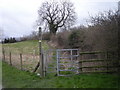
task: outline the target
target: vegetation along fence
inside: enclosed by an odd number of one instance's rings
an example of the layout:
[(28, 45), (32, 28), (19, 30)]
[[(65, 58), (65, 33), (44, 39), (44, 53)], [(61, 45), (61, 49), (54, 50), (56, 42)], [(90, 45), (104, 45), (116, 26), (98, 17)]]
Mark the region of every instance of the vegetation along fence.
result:
[[(82, 52), (81, 53), (79, 49), (51, 49), (43, 52), (43, 70), (44, 76), (52, 74), (52, 75), (63, 76), (67, 76), (84, 73), (107, 73), (118, 72), (118, 68), (120, 64), (120, 60), (119, 62), (117, 55), (118, 56), (117, 52)], [(30, 54), (26, 54), (20, 53), (15, 52), (13, 53), (9, 51), (6, 50), (8, 49), (3, 49), (3, 60), (13, 66), (17, 67), (19, 69), (24, 70), (28, 70), (32, 72), (33, 72), (36, 66), (39, 61), (39, 55), (34, 52)]]

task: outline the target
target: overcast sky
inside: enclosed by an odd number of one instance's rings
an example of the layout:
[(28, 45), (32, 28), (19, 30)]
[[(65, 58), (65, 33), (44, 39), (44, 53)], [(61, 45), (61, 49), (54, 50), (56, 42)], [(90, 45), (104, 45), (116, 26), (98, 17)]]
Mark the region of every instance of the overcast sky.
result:
[[(36, 31), (35, 30), (33, 27), (37, 18), (37, 12), (39, 8), (42, 5), (40, 4), (46, 0), (0, 0), (0, 29), (4, 30), (3, 35), (6, 37), (22, 37), (23, 35), (27, 35), (31, 33), (32, 31)], [(89, 19), (89, 14), (94, 16), (95, 15), (99, 13), (97, 12), (101, 12), (111, 10), (117, 10), (118, 6), (118, 1), (120, 0), (69, 0), (74, 3), (76, 14), (77, 12), (77, 18), (76, 25), (85, 24), (86, 24), (86, 19)]]

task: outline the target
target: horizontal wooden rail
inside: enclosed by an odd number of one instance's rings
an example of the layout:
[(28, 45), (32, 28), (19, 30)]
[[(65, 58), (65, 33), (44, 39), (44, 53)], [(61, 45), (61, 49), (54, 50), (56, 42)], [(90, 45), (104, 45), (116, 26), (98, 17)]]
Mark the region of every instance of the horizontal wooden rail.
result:
[(88, 52), (90, 51), (86, 52), (80, 52), (80, 56), (82, 54), (97, 54), (101, 53), (105, 53), (107, 52), (97, 51)]
[(110, 73), (119, 72), (117, 71), (113, 70), (115, 71), (92, 71), (80, 72), (83, 73)]
[(88, 59), (86, 60), (82, 60), (78, 61), (81, 63), (82, 62), (93, 62), (106, 61), (116, 61), (114, 60), (108, 59), (110, 60), (106, 59)]
[(116, 51), (87, 51), (85, 52), (80, 52), (80, 54), (93, 54), (106, 53), (116, 53)]
[(117, 68), (119, 66), (91, 66), (89, 67), (81, 67), (84, 68), (115, 68), (116, 67)]

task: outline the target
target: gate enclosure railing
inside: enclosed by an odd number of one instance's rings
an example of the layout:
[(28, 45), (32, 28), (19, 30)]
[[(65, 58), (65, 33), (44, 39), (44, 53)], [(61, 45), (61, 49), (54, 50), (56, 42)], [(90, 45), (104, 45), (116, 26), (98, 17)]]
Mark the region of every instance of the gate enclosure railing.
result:
[(80, 52), (80, 50), (78, 49), (49, 49), (51, 50), (44, 51), (44, 72), (46, 76), (48, 73), (52, 73), (53, 75), (62, 76), (68, 76), (77, 74), (86, 73), (107, 73), (118, 72), (118, 68), (120, 64), (120, 63), (117, 58), (117, 52)]
[(56, 74), (58, 76), (67, 76), (69, 73), (69, 75), (78, 74), (79, 72), (79, 55), (80, 57), (79, 53), (79, 49), (55, 49), (57, 50), (50, 49), (52, 50), (48, 50), (44, 52), (44, 71), (47, 73), (45, 74), (50, 73), (51, 73), (51, 72)]

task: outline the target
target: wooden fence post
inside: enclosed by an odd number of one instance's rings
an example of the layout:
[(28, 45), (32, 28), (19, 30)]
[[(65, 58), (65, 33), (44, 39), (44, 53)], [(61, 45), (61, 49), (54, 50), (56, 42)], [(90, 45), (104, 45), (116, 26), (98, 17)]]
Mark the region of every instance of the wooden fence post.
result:
[(3, 58), (4, 62), (5, 60), (5, 52), (4, 48), (2, 48)]
[(108, 72), (108, 50), (106, 53), (106, 64), (107, 74)]
[(43, 57), (42, 44), (42, 31), (40, 26), (39, 29), (39, 55), (40, 59), (39, 57), (40, 61), (39, 59), (40, 65), (40, 71), (41, 77), (44, 77), (44, 62)]
[(12, 66), (11, 55), (11, 51), (9, 54), (10, 65)]
[(20, 62), (21, 70), (23, 70), (22, 65), (22, 54), (20, 52)]
[[(83, 53), (79, 54), (79, 73), (82, 73), (82, 54)], [(80, 53), (80, 52), (79, 51), (79, 53)]]

